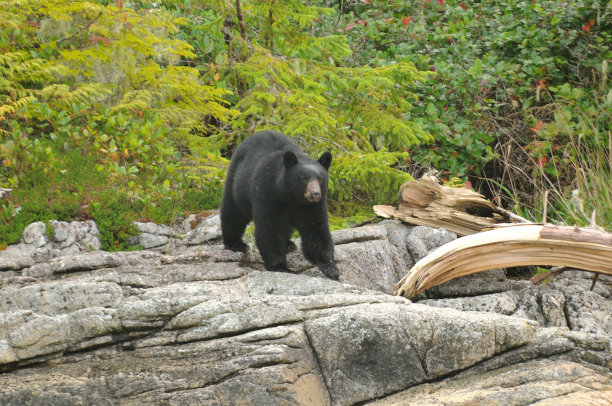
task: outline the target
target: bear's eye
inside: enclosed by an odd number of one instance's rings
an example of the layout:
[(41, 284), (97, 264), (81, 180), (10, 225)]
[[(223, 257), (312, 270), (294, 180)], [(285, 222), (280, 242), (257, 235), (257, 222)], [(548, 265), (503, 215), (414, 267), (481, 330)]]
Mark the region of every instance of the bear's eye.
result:
[(322, 181), (322, 176), (320, 175), (318, 175), (317, 178), (318, 181)]
[(309, 179), (308, 176), (303, 175), (302, 177), (301, 175), (301, 181), (305, 183), (308, 182)]

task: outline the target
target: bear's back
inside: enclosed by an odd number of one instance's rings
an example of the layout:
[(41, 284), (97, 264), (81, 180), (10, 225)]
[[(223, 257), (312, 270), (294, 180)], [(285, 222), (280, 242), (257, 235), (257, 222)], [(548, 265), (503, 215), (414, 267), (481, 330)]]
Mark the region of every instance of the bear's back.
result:
[(291, 139), (279, 132), (267, 131), (260, 131), (243, 141), (238, 147), (233, 155), (230, 163), (229, 174), (236, 172), (241, 184), (239, 187), (247, 186), (246, 179), (254, 176), (256, 171), (261, 170), (265, 172), (271, 171), (275, 173), (282, 169), (282, 157), (285, 151), (292, 151), (298, 155), (302, 155), (298, 147)]
[(277, 175), (283, 170), (283, 156), (286, 151), (293, 151), (297, 154), (301, 154), (296, 144), (283, 134), (271, 131), (261, 131), (251, 136), (242, 142), (233, 154), (228, 171), (229, 187), (236, 203), (245, 213), (251, 216), (251, 205), (255, 197), (256, 190), (264, 194), (271, 194), (275, 187)]
[(248, 138), (239, 145), (234, 155), (254, 155), (258, 158), (267, 153), (279, 151), (289, 151), (300, 152), (296, 144), (289, 138), (281, 133), (272, 131), (260, 131)]

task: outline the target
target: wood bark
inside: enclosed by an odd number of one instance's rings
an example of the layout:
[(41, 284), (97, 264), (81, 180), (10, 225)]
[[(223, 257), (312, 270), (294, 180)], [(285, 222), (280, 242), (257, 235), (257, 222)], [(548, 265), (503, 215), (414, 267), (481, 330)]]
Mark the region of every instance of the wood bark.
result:
[(436, 178), (424, 176), (420, 179), (407, 182), (400, 187), (399, 196), (399, 204), (397, 208), (390, 206), (378, 205), (373, 208), (376, 214), (385, 218), (397, 219), (410, 224), (444, 228), (461, 236), (469, 235), (479, 232), (483, 229), (493, 227), (498, 224), (507, 223), (527, 222), (528, 221), (495, 206), (481, 195), (469, 189), (445, 187), (437, 183)]
[(239, 27), (242, 40), (246, 41), (247, 40), (246, 36), (246, 32), (245, 25), (243, 20), (242, 11), (241, 7), (240, 0), (236, 0), (235, 2), (237, 18), (238, 20)]
[(504, 227), (463, 237), (444, 245), (416, 263), (407, 275), (402, 278), (395, 287), (395, 294), (410, 298), (424, 290), (455, 278), (492, 269), (528, 265), (553, 266), (564, 266), (598, 272), (612, 275), (612, 233), (590, 229), (566, 226), (527, 224)]

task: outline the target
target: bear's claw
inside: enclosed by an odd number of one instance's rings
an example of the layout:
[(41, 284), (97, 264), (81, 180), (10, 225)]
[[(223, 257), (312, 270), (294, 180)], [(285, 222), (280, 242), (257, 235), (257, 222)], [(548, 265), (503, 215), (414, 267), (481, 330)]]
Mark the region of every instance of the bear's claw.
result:
[(327, 264), (322, 264), (318, 265), (319, 270), (326, 276), (331, 279), (336, 280), (340, 279), (339, 278), (339, 271), (335, 263), (331, 263)]
[(237, 252), (246, 252), (248, 249), (248, 245), (241, 241), (240, 242), (233, 244), (224, 244), (225, 248), (232, 251)]

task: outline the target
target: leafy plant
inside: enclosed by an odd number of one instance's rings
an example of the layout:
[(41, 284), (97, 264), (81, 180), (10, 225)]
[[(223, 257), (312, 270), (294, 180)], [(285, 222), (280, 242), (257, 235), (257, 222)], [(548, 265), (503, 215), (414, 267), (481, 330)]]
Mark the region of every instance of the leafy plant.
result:
[[(612, 57), (610, 48), (612, 11), (606, 2), (588, 0), (531, 2), (522, 0), (482, 2), (449, 0), (438, 2), (341, 2), (339, 18), (324, 18), (322, 30), (343, 30), (355, 52), (350, 57), (356, 66), (367, 64), (378, 66), (408, 59), (420, 70), (430, 70), (436, 73), (422, 82), (417, 82), (414, 92), (418, 97), (411, 110), (412, 119), (435, 138), (432, 144), (418, 143), (410, 147), (413, 174), (432, 166), (441, 171), (443, 176), (470, 177), (473, 183), (500, 204), (516, 208), (516, 202), (533, 212), (529, 216), (540, 217), (542, 195), (545, 189), (555, 190), (555, 205), (560, 204), (558, 212), (553, 209), (552, 216), (570, 222), (577, 221), (574, 211), (561, 208), (561, 200), (572, 206), (568, 192), (577, 188), (573, 166), (577, 136), (581, 133), (580, 154), (595, 154), (596, 162), (606, 163), (608, 154), (609, 104), (602, 102), (610, 95), (607, 65)], [(606, 202), (608, 193), (597, 187), (589, 190), (598, 194), (580, 192), (587, 202)], [(609, 178), (609, 164), (598, 165), (596, 179)], [(560, 131), (560, 120), (584, 129), (573, 136), (574, 129)], [(609, 226), (610, 222), (603, 216), (598, 223)], [(567, 97), (567, 89), (572, 89), (573, 96)], [(333, 5), (328, 0), (316, 4)], [(604, 205), (597, 212), (608, 211)]]
[[(347, 186), (346, 191), (338, 187), (334, 198), (344, 200), (357, 198), (351, 191), (359, 189), (360, 203), (371, 204), (365, 198), (390, 200), (395, 197), (397, 191), (369, 183), (357, 187), (356, 182), (368, 179), (365, 174), (378, 175), (391, 187), (409, 176), (394, 169), (399, 163), (407, 158), (406, 150), (410, 145), (433, 139), (411, 118), (411, 102), (417, 100), (413, 91), (416, 82), (425, 80), (429, 73), (420, 71), (411, 63), (403, 61), (381, 66), (349, 66), (343, 61), (350, 55), (345, 36), (331, 33), (313, 35), (314, 28), (323, 16), (332, 14), (332, 9), (307, 5), (298, 1), (285, 2), (281, 5), (274, 2), (241, 1), (241, 10), (224, 2), (213, 2), (203, 18), (209, 18), (211, 9), (219, 18), (209, 23), (208, 28), (225, 36), (217, 35), (216, 42), (225, 41), (227, 46), (225, 56), (216, 58), (205, 76), (212, 81), (233, 91), (238, 97), (235, 102), (239, 112), (232, 124), (232, 128), (208, 138), (212, 146), (230, 142), (224, 153), (228, 155), (244, 137), (258, 130), (268, 129), (281, 131), (293, 137), (304, 150), (314, 156), (326, 149), (331, 150), (335, 157), (331, 177), (332, 181)], [(361, 170), (360, 177), (350, 184), (346, 178), (334, 178), (345, 173), (357, 174)], [(256, 28), (244, 33), (240, 29), (241, 24)]]
[[(2, 242), (15, 242), (28, 222), (48, 219), (97, 218), (106, 249), (125, 249), (131, 220), (148, 217), (169, 222), (185, 211), (206, 208), (218, 200), (219, 173), (189, 171), (201, 174), (197, 180), (202, 185), (197, 206), (192, 196), (187, 208), (177, 199), (194, 194), (186, 192), (195, 183), (185, 175), (187, 164), (219, 152), (213, 149), (189, 148), (201, 144), (198, 139), (217, 130), (216, 124), (228, 122), (233, 114), (224, 98), (228, 91), (208, 85), (202, 81), (196, 69), (181, 65), (181, 58), (195, 57), (187, 43), (173, 38), (183, 21), (161, 10), (150, 12), (92, 1), (19, 0), (0, 2), (0, 46), (4, 52), (0, 57), (0, 184), (14, 189), (12, 198), (2, 207)], [(108, 194), (109, 187), (116, 197)]]
[(274, 129), (287, 133), (312, 157), (330, 149), (335, 157), (329, 177), (333, 227), (357, 223), (371, 216), (371, 204), (392, 202), (401, 183), (434, 167), (453, 185), (467, 181), (498, 203), (536, 220), (541, 219), (546, 191), (549, 220), (584, 224), (594, 210), (598, 224), (610, 229), (610, 107), (612, 103), (609, 75), (612, 11), (606, 2), (593, 0), (431, 1), (254, 1), (138, 0), (129, 2), (90, 0), (0, 0), (0, 186), (13, 188), (13, 196), (0, 205), (0, 247), (16, 241), (28, 222), (53, 219), (97, 218), (106, 249), (126, 249), (133, 219), (170, 223), (189, 213), (219, 206), (227, 163), (237, 144), (257, 130)]

